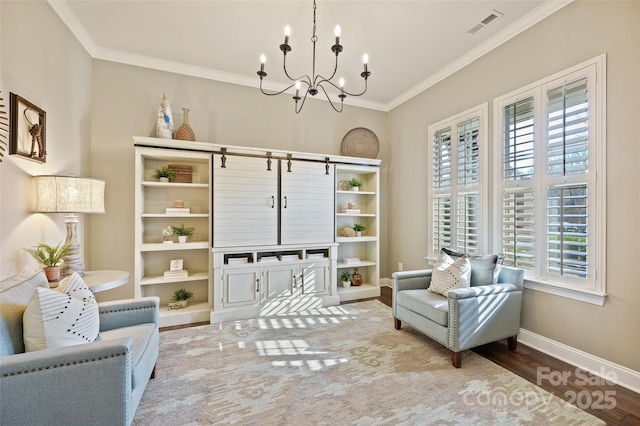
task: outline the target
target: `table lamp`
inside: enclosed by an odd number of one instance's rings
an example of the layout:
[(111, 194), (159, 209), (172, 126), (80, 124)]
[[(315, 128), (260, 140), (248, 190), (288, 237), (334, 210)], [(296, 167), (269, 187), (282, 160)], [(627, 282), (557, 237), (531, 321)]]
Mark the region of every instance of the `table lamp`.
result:
[(105, 183), (103, 180), (74, 176), (34, 175), (36, 187), (36, 212), (43, 213), (68, 213), (65, 219), (66, 229), (66, 237), (65, 244), (70, 244), (70, 249), (68, 255), (64, 257), (61, 272), (62, 276), (70, 275), (75, 271), (80, 275), (84, 275), (84, 262), (80, 250), (77, 228), (79, 221), (75, 213), (105, 213), (104, 200)]

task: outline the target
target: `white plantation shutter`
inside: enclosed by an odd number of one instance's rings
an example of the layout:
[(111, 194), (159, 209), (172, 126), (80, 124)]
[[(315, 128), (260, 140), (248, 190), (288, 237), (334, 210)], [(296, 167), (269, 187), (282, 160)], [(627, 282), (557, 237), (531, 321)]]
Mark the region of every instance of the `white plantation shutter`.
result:
[(457, 249), (463, 252), (471, 254), (479, 254), (480, 250), (479, 243), (480, 225), (479, 221), (480, 217), (480, 201), (478, 193), (469, 193), (465, 194), (459, 194), (457, 198), (456, 225), (456, 245)]
[(604, 57), (602, 56), (532, 85), (524, 90), (495, 100), (496, 124), (502, 127), (499, 158), (500, 170), (499, 191), (502, 199), (500, 204), (501, 244), (505, 264), (524, 268), (530, 287), (601, 304), (605, 296), (604, 274), (606, 252), (603, 247), (605, 240), (606, 211), (603, 207), (606, 196), (605, 169), (605, 133), (601, 128), (606, 123), (604, 101)]
[(587, 275), (587, 205), (588, 201), (586, 184), (555, 186), (549, 188), (547, 200), (546, 253), (546, 268), (548, 272), (552, 272), (563, 276), (567, 275), (585, 279)]
[(534, 127), (534, 100), (532, 96), (515, 102), (504, 107), (503, 150), (503, 159), (502, 163), (503, 171), (503, 179), (506, 181), (513, 181), (533, 178), (534, 170)]
[(429, 256), (436, 257), (442, 247), (449, 247), (469, 253), (479, 253), (483, 251), (483, 225), (486, 221), (484, 212), (488, 200), (482, 198), (482, 188), (486, 181), (487, 170), (482, 164), (486, 150), (483, 146), (483, 135), (486, 135), (486, 104), (485, 104), (429, 127), (431, 160), (431, 170), (429, 176), (432, 192), (429, 196), (431, 207)]
[(433, 198), (432, 221), (432, 246), (431, 248), (433, 253), (438, 253), (441, 247), (450, 247), (452, 239), (451, 208), (451, 198), (448, 196), (438, 196)]
[(587, 172), (588, 147), (588, 120), (587, 77), (549, 90), (547, 94), (547, 169), (549, 176), (563, 176), (571, 174), (583, 174)]
[(446, 128), (435, 132), (433, 146), (433, 188), (438, 190), (450, 188), (452, 183), (452, 166), (451, 133), (451, 127)]
[(503, 222), (502, 227), (502, 249), (504, 258), (503, 263), (507, 265), (519, 267), (525, 269), (530, 269), (534, 268), (535, 250), (534, 238), (535, 232), (535, 221), (534, 192), (532, 188), (516, 188), (511, 190), (507, 190), (503, 192), (502, 211)]
[(457, 124), (458, 131), (458, 162), (457, 172), (458, 176), (457, 183), (459, 187), (478, 184), (480, 179), (480, 170), (479, 129), (480, 123), (478, 118), (475, 117)]

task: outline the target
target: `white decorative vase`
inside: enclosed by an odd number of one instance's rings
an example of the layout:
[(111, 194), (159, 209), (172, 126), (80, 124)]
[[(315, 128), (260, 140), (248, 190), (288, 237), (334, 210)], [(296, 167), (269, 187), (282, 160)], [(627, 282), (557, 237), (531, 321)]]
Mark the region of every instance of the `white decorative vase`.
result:
[(355, 187), (351, 187), (351, 191), (357, 191), (355, 192), (359, 191), (360, 187), (354, 186)]
[(188, 303), (188, 300), (181, 300), (182, 301), (179, 301), (181, 309), (182, 308), (186, 308)]
[(182, 235), (178, 236), (178, 239), (179, 243), (186, 243), (187, 239), (187, 236), (185, 235)]
[(342, 286), (345, 288), (347, 288), (351, 286), (351, 281), (342, 281)]
[(160, 182), (169, 182), (169, 178), (167, 177), (161, 177), (159, 178)]
[(356, 231), (356, 237), (361, 237), (362, 235), (362, 231)]

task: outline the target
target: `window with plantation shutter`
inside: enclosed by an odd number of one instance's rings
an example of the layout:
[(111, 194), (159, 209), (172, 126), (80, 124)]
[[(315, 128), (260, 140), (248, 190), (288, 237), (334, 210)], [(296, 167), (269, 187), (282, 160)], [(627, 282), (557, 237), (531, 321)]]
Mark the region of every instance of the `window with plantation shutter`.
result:
[(606, 189), (605, 178), (605, 118), (604, 55), (494, 100), (495, 124), (502, 129), (496, 141), (496, 164), (500, 164), (500, 170), (495, 172), (500, 201), (495, 200), (498, 207), (500, 230), (496, 229), (494, 235), (500, 235), (500, 247), (504, 256), (504, 264), (525, 268), (526, 287), (574, 298), (592, 303), (603, 304), (605, 295), (605, 249), (605, 209)]
[(431, 154), (429, 172), (429, 185), (431, 191), (428, 197), (431, 208), (428, 230), (430, 230), (429, 257), (435, 258), (443, 246), (470, 253), (482, 253), (486, 248), (486, 211), (488, 202), (487, 197), (482, 195), (486, 193), (487, 158), (486, 149), (487, 105), (485, 104), (429, 126), (429, 150)]

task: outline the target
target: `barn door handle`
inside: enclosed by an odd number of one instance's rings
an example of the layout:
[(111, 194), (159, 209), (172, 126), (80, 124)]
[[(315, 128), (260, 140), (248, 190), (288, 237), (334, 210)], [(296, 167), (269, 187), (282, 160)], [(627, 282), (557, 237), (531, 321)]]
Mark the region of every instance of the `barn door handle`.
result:
[(288, 205), (287, 200), (287, 196), (284, 196), (284, 208), (287, 208), (287, 203)]

